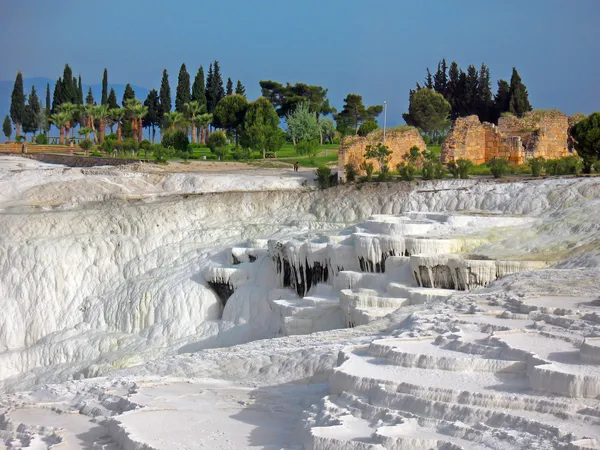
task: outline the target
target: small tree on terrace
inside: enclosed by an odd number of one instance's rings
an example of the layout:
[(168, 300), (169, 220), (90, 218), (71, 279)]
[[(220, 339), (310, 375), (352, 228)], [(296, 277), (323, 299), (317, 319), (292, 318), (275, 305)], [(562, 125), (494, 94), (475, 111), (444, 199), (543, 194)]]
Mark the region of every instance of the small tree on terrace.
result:
[(381, 143), (374, 145), (367, 145), (365, 152), (365, 159), (373, 159), (377, 161), (379, 165), (380, 172), (385, 172), (387, 167), (387, 163), (389, 162), (391, 153), (392, 153), (387, 147)]
[(10, 119), (8, 115), (6, 115), (3, 122), (3, 132), (6, 138), (6, 140), (9, 140), (12, 133), (12, 125)]
[(250, 148), (256, 151), (261, 151), (264, 160), (267, 151), (272, 152), (280, 148), (282, 144), (280, 130), (278, 125), (279, 119), (273, 105), (268, 100), (263, 97), (259, 97), (258, 99), (250, 103), (247, 111), (242, 129), (241, 139), (241, 143), (244, 148)]
[(361, 123), (368, 120), (375, 120), (377, 116), (383, 111), (383, 105), (374, 105), (367, 108), (363, 105), (362, 96), (355, 94), (349, 94), (344, 100), (344, 106), (342, 111), (336, 115), (336, 120), (340, 120), (353, 126), (355, 134), (358, 134), (358, 130)]
[(575, 124), (571, 130), (571, 134), (575, 141), (575, 147), (578, 153), (584, 161), (586, 171), (590, 170), (592, 165), (597, 164), (596, 161), (600, 159), (600, 112), (596, 112)]
[(288, 133), (291, 138), (294, 145), (298, 142), (303, 141), (309, 141), (320, 138), (320, 132), (319, 125), (315, 114), (310, 111), (310, 107), (308, 102), (302, 102), (295, 108), (293, 112), (287, 115), (286, 120)]

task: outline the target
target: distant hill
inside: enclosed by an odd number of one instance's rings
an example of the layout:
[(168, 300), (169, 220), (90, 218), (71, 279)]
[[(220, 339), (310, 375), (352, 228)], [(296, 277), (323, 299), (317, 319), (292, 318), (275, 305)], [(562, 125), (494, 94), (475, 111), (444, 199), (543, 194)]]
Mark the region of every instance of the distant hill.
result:
[[(25, 95), (28, 96), (31, 90), (32, 85), (34, 85), (41, 103), (45, 106), (46, 87), (49, 82), (51, 90), (51, 102), (55, 81), (45, 78), (24, 78), (23, 82)], [(10, 111), (10, 99), (15, 80), (11, 81), (0, 81), (0, 122)], [(143, 102), (146, 98), (149, 92), (148, 88), (132, 85), (135, 92), (136, 98)], [(109, 93), (112, 86), (115, 90), (119, 104), (120, 104), (126, 84), (109, 84)], [(94, 98), (98, 104), (100, 104), (102, 87), (101, 84), (91, 85)], [(89, 85), (84, 83), (83, 86), (83, 95), (85, 101)]]

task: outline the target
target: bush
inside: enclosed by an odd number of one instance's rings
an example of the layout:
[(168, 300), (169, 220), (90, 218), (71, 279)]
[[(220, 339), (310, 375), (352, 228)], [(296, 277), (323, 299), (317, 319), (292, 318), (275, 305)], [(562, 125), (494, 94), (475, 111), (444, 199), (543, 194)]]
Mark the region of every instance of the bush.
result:
[(596, 173), (600, 173), (600, 160), (595, 160), (593, 161), (592, 161), (590, 169), (594, 172)]
[(94, 150), (91, 154), (91, 156), (97, 157), (101, 157), (103, 156), (101, 152), (97, 150)]
[(124, 142), (116, 140), (118, 141), (103, 141), (106, 142), (111, 146), (111, 150), (118, 152), (121, 152), (123, 144), (123, 143)]
[(388, 165), (384, 164), (385, 165), (382, 165), (379, 173), (377, 179), (379, 181), (387, 181), (391, 180), (392, 176), (391, 172)]
[(451, 174), (454, 178), (467, 179), (469, 178), (469, 173), (473, 166), (472, 161), (465, 159), (459, 159), (456, 161), (451, 161), (448, 165), (448, 169)]
[(212, 153), (223, 159), (226, 154), (228, 150), (227, 145), (227, 138), (224, 132), (219, 130), (211, 133), (207, 140), (207, 145), (210, 149)]
[(356, 165), (352, 164), (349, 163), (345, 165), (346, 179), (347, 182), (353, 182), (356, 180), (357, 172)]
[(580, 175), (583, 169), (583, 161), (580, 157), (573, 156), (572, 156), (551, 160), (547, 160), (545, 164), (546, 171), (548, 175), (556, 176), (559, 175)]
[(492, 174), (495, 178), (500, 178), (504, 176), (508, 172), (509, 168), (509, 163), (507, 159), (503, 158), (495, 158), (488, 162), (488, 165)]
[(87, 139), (85, 139), (79, 142), (79, 147), (87, 153), (87, 151), (91, 149), (93, 144), (92, 144), (91, 140)]
[(164, 148), (168, 148), (172, 147), (176, 150), (182, 151), (186, 151), (188, 149), (189, 141), (187, 134), (184, 130), (174, 129), (176, 130), (166, 130), (163, 134), (162, 138), (161, 143)]
[(234, 160), (248, 160), (250, 156), (250, 149), (239, 147), (232, 151), (232, 156)]
[(133, 138), (129, 138), (125, 140), (124, 140), (122, 144), (122, 151), (127, 153), (133, 155), (139, 150), (139, 144), (137, 140)]
[(118, 140), (117, 134), (115, 133), (110, 133), (105, 136), (105, 140), (109, 140), (114, 141)]
[(250, 153), (250, 158), (251, 160), (262, 159), (262, 154), (259, 152), (255, 152), (257, 151)]
[(277, 157), (276, 153), (274, 152), (265, 152), (265, 158), (268, 159), (273, 159)]
[(152, 144), (149, 140), (145, 139), (141, 141), (139, 145), (140, 150), (150, 150)]
[(531, 170), (533, 178), (534, 177), (540, 177), (544, 168), (545, 160), (543, 157), (537, 157), (528, 161), (528, 165)]
[(160, 144), (153, 144), (150, 149), (157, 163), (166, 163), (168, 158), (174, 154), (174, 150), (165, 148)]
[(304, 140), (297, 143), (296, 148), (296, 154), (308, 156), (312, 160), (317, 155), (319, 151), (320, 145), (319, 141), (315, 139), (316, 140)]
[(42, 133), (35, 136), (35, 143), (39, 145), (48, 145), (49, 142), (48, 137), (45, 133)]
[(361, 124), (358, 130), (357, 134), (362, 137), (366, 136), (370, 133), (378, 129), (379, 127), (376, 121), (372, 120), (367, 120)]
[(316, 173), (317, 178), (316, 180), (318, 185), (320, 189), (324, 189), (330, 187), (331, 168), (325, 166), (321, 166), (317, 168)]
[(190, 143), (188, 147), (190, 148), (188, 149), (201, 149), (208, 148), (206, 144), (198, 143)]
[(442, 179), (445, 177), (446, 171), (443, 165), (440, 161), (433, 160), (428, 158), (424, 160), (423, 165), (422, 171), (423, 179), (428, 180), (438, 179)]
[(360, 169), (366, 172), (366, 181), (370, 182), (371, 180), (372, 182), (372, 175), (374, 170), (374, 166), (373, 163), (368, 163), (365, 161), (363, 161), (360, 166)]
[(397, 165), (396, 167), (402, 181), (410, 181), (414, 180), (415, 175), (416, 171), (416, 167), (411, 163), (407, 163), (403, 162), (398, 164)]

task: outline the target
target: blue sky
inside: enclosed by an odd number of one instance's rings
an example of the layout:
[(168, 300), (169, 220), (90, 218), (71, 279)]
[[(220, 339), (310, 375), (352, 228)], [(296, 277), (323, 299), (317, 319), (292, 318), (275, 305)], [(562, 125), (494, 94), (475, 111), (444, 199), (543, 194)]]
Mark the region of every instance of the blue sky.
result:
[(243, 80), (250, 98), (260, 95), (258, 80), (299, 81), (327, 86), (331, 102), (339, 108), (346, 93), (362, 94), (367, 105), (389, 101), (388, 121), (398, 124), (408, 105), (408, 90), (423, 79), (427, 65), (434, 71), (439, 59), (455, 60), (465, 69), (471, 63), (479, 66), (483, 60), (490, 67), (493, 80), (510, 77), (512, 66), (517, 67), (529, 91), (533, 108), (557, 108), (570, 113), (600, 111), (600, 0), (477, 0), (384, 1), (330, 0), (292, 2), (281, 0), (173, 0), (169, 2), (149, 0), (106, 0), (99, 2), (84, 0), (0, 0), (0, 80), (12, 80), (19, 69), (27, 77), (58, 78), (66, 61), (89, 84), (99, 83), (105, 66), (109, 70), (109, 83), (127, 83), (158, 89), (163, 67), (168, 69), (173, 91), (181, 62), (185, 62), (193, 78), (199, 65), (219, 59), (224, 77)]

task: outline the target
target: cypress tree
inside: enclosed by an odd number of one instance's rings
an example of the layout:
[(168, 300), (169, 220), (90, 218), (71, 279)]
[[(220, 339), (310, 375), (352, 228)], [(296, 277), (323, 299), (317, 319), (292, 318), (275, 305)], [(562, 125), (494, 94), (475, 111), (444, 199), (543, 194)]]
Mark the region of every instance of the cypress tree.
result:
[(152, 89), (144, 102), (144, 106), (148, 107), (148, 111), (147, 115), (143, 119), (143, 126), (147, 128), (152, 127), (152, 143), (155, 139), (155, 127), (160, 125), (162, 121), (162, 118), (160, 114), (160, 107), (159, 96), (158, 92), (154, 89)]
[(454, 61), (452, 61), (448, 73), (448, 77), (447, 92), (446, 97), (452, 107), (451, 117), (455, 119), (459, 116), (458, 111), (458, 103), (457, 101), (459, 93), (459, 86), (460, 70), (457, 63)]
[(51, 109), (51, 113), (54, 114), (57, 112), (58, 105), (59, 107), (62, 102), (62, 79), (63, 78), (59, 77), (56, 82), (54, 88), (52, 105)]
[(214, 108), (213, 102), (213, 98), (212, 94), (214, 81), (212, 62), (209, 66), (209, 69), (206, 80), (205, 94), (207, 105), (207, 110), (210, 114)]
[(510, 85), (509, 96), (510, 97), (509, 104), (509, 111), (518, 117), (522, 117), (526, 112), (531, 111), (532, 108), (528, 98), (528, 94), (526, 86), (522, 83), (521, 78), (516, 69), (517, 68), (513, 68)]
[(241, 82), (242, 81), (238, 80), (237, 83), (235, 91), (236, 94), (241, 95), (245, 97), (245, 88)]
[(126, 106), (127, 101), (135, 98), (135, 93), (130, 84), (128, 82), (125, 88), (122, 100), (122, 105)]
[(85, 102), (87, 106), (88, 105), (94, 105), (95, 103), (91, 87), (89, 87)]
[(429, 68), (427, 68), (427, 74), (424, 85), (426, 89), (433, 89), (433, 83), (432, 76), (430, 72)]
[(494, 101), (494, 118), (496, 122), (502, 113), (510, 111), (510, 87), (509, 83), (505, 80), (500, 79), (498, 82), (498, 89)]
[(444, 59), (438, 63), (437, 71), (433, 79), (433, 87), (436, 92), (441, 94), (446, 97), (447, 96), (448, 84), (447, 67), (445, 59)]
[(23, 80), (21, 72), (18, 71), (11, 96), (10, 115), (13, 122), (16, 128), (16, 136), (19, 137), (21, 133), (21, 126), (24, 122), (26, 113), (25, 106), (25, 96), (23, 90)]
[(24, 133), (32, 133), (36, 131), (39, 127), (39, 122), (40, 106), (38, 97), (34, 86), (32, 86), (27, 105), (25, 107), (25, 116), (23, 122), (23, 129)]
[(49, 83), (47, 83), (46, 96), (45, 109), (49, 111), (51, 108), (51, 101), (50, 88)]
[(159, 96), (160, 100), (160, 113), (161, 121), (166, 113), (170, 112), (172, 107), (172, 103), (170, 87), (168, 79), (168, 73), (165, 68), (163, 71)]
[(77, 104), (83, 104), (83, 94), (81, 77), (79, 74), (78, 79), (78, 95)]
[(110, 109), (114, 109), (119, 108), (119, 106), (117, 102), (116, 92), (115, 92), (114, 88), (111, 87), (111, 89), (107, 99), (107, 104), (109, 108)]
[(208, 111), (212, 113), (214, 109), (218, 103), (225, 95), (225, 91), (223, 86), (223, 82), (218, 61), (215, 61), (212, 67), (212, 72), (209, 68), (209, 73), (210, 85), (207, 78), (207, 105)]
[(478, 97), (478, 87), (479, 75), (477, 70), (475, 66), (469, 65), (467, 71), (465, 89), (465, 104), (461, 115), (466, 115), (477, 114), (479, 104)]
[(480, 120), (489, 122), (493, 120), (493, 104), (491, 87), (490, 74), (489, 68), (483, 63), (482, 63), (479, 74), (478, 83), (478, 113)]
[(73, 96), (71, 99), (71, 103), (76, 104), (78, 104), (79, 95), (78, 90), (78, 84), (77, 79), (78, 78), (74, 77), (72, 79), (73, 92)]
[(191, 98), (192, 101), (197, 101), (201, 105), (206, 105), (205, 83), (203, 67), (201, 65), (195, 77), (192, 87)]
[(229, 96), (233, 94), (233, 84), (231, 78), (228, 78), (228, 80), (226, 86), (226, 96)]
[(76, 89), (76, 81), (74, 84), (73, 80), (74, 80), (70, 66), (66, 64), (64, 69), (63, 76), (63, 92), (64, 98), (62, 103), (68, 102), (72, 103), (76, 103), (76, 96), (77, 98)]
[(12, 126), (11, 121), (8, 115), (6, 115), (4, 119), (3, 126), (2, 128), (5, 135), (7, 141), (9, 140), (12, 132)]
[(190, 77), (187, 71), (185, 64), (182, 64), (179, 72), (177, 90), (176, 88), (175, 110), (179, 112), (184, 112), (184, 105), (190, 102)]
[(105, 105), (108, 104), (108, 81), (107, 70), (105, 67), (104, 71), (102, 81), (101, 105)]

